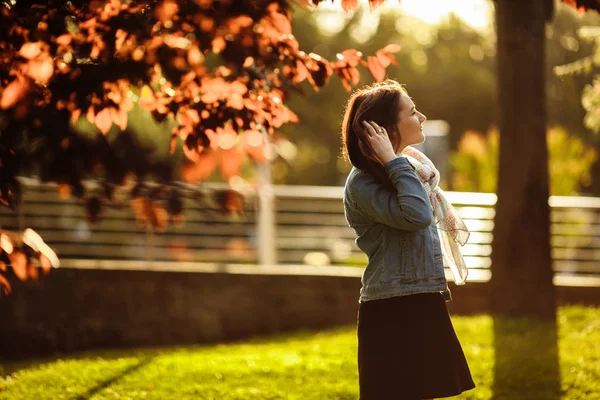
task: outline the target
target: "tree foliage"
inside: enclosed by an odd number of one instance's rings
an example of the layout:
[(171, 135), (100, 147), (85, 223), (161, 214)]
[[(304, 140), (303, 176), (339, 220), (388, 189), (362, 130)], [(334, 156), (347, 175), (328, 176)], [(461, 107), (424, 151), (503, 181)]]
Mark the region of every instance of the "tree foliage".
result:
[[(378, 80), (384, 79), (386, 67), (395, 61), (392, 54), (399, 49), (394, 45), (387, 46), (365, 61), (358, 50), (347, 50), (337, 55), (337, 60), (329, 62), (316, 54), (303, 52), (292, 34), (290, 4), (284, 1), (221, 2), (205, 1), (152, 1), (100, 0), (85, 2), (50, 1), (44, 4), (5, 3), (0, 19), (2, 58), (0, 107), (2, 111), (2, 145), (3, 183), (0, 193), (3, 203), (12, 206), (18, 193), (18, 184), (14, 178), (19, 172), (38, 163), (41, 180), (68, 184), (75, 195), (84, 196), (83, 178), (90, 175), (101, 176), (107, 184), (107, 194), (111, 192), (111, 185), (122, 185), (130, 174), (140, 180), (153, 173), (161, 183), (171, 182), (173, 174), (163, 165), (152, 165), (150, 150), (142, 149), (127, 130), (128, 113), (134, 102), (151, 111), (156, 121), (173, 118), (179, 123), (167, 134), (172, 136), (172, 150), (180, 140), (189, 162), (181, 173), (187, 181), (202, 181), (218, 165), (226, 179), (238, 175), (242, 153), (248, 154), (257, 162), (265, 162), (266, 135), (287, 122), (297, 122), (297, 117), (285, 104), (288, 90), (306, 80), (317, 90), (325, 85), (333, 74), (338, 75), (348, 90), (359, 82), (360, 76), (357, 66), (362, 63)], [(76, 136), (70, 124), (79, 118), (85, 118), (96, 126), (100, 134), (90, 140)], [(106, 137), (114, 129), (119, 131), (118, 147), (110, 144)]]
[[(180, 174), (188, 182), (204, 181), (217, 167), (226, 179), (239, 177), (243, 157), (249, 157), (258, 164), (269, 160), (268, 136), (285, 123), (298, 121), (296, 114), (286, 106), (289, 89), (297, 90), (304, 81), (317, 90), (326, 85), (333, 75), (337, 75), (349, 92), (360, 80), (359, 64), (364, 67), (378, 80), (384, 80), (386, 67), (396, 62), (393, 55), (400, 48), (392, 43), (364, 60), (361, 52), (351, 49), (340, 52), (333, 61), (302, 51), (291, 29), (292, 3), (282, 0), (225, 1), (199, 0), (138, 0), (40, 1), (2, 0), (0, 11), (0, 202), (14, 209), (19, 202), (20, 188), (17, 175), (37, 172), (41, 181), (57, 182), (61, 191), (83, 198), (90, 221), (96, 221), (104, 203), (111, 201), (116, 187), (132, 184), (132, 206), (141, 219), (155, 225), (159, 224), (156, 203), (163, 202), (171, 215), (182, 213), (181, 193), (172, 183), (175, 175), (171, 165), (157, 160), (152, 149), (143, 147), (128, 127), (128, 113), (135, 103), (151, 112), (155, 121), (176, 120), (175, 126), (164, 134), (171, 137), (171, 153), (181, 144), (187, 160)], [(90, 137), (78, 134), (72, 124), (82, 118), (95, 125), (98, 133)], [(89, 177), (100, 178), (103, 190), (87, 194), (82, 181)], [(236, 194), (232, 192), (215, 194), (228, 207), (240, 203), (230, 201)], [(159, 187), (146, 186), (147, 179), (158, 181)]]
[[(170, 166), (153, 158), (153, 149), (142, 147), (128, 128), (128, 113), (135, 103), (150, 111), (155, 121), (176, 120), (176, 126), (164, 134), (171, 136), (171, 152), (181, 143), (188, 161), (181, 173), (191, 183), (205, 179), (218, 167), (226, 178), (238, 177), (244, 155), (259, 163), (269, 160), (268, 136), (285, 123), (298, 121), (297, 115), (286, 106), (288, 91), (306, 81), (316, 90), (324, 86), (335, 73), (348, 91), (360, 81), (357, 65), (362, 65), (379, 81), (385, 79), (385, 68), (396, 62), (393, 55), (400, 48), (392, 43), (364, 60), (361, 52), (351, 49), (339, 53), (333, 61), (302, 51), (291, 30), (292, 4), (285, 0), (222, 1), (204, 0), (34, 0), (0, 0), (0, 202), (14, 209), (19, 202), (20, 188), (17, 175), (37, 172), (41, 180), (57, 182), (62, 189), (84, 199), (90, 221), (96, 220), (104, 201), (111, 201), (116, 186), (123, 186), (131, 179), (137, 182), (131, 192), (133, 207), (142, 214), (141, 219), (156, 224), (155, 202), (165, 202), (171, 215), (179, 214), (182, 208), (177, 189), (169, 186), (175, 176)], [(82, 117), (97, 127), (98, 134), (91, 137), (78, 136), (72, 124)], [(103, 191), (88, 195), (82, 182), (86, 177), (100, 177)], [(593, 1), (564, 1), (576, 7), (596, 9)], [(360, 6), (357, 0), (342, 0), (342, 8), (347, 11)], [(159, 182), (159, 188), (148, 188), (143, 182), (150, 177)], [(305, 6), (315, 5), (324, 0), (300, 1)], [(372, 8), (384, 0), (369, 0)]]
[[(554, 127), (547, 130), (548, 157), (550, 182), (550, 194), (568, 196), (579, 195), (583, 189), (590, 186), (592, 182), (591, 170), (592, 166), (598, 159), (598, 152), (584, 142), (581, 138), (569, 136), (566, 130), (560, 127)], [(462, 191), (495, 193), (497, 188), (499, 143), (499, 133), (497, 128), (492, 128), (485, 135), (475, 131), (466, 131), (458, 144), (458, 151), (451, 153), (450, 162), (453, 168), (453, 186), (455, 190)]]
[(557, 76), (562, 77), (566, 75), (572, 75), (579, 74), (588, 75), (594, 73), (592, 82), (585, 85), (581, 95), (582, 105), (586, 113), (584, 121), (585, 125), (591, 130), (596, 133), (600, 133), (600, 76), (597, 72), (600, 65), (600, 28), (596, 27), (581, 27), (576, 34), (583, 40), (593, 43), (593, 50), (589, 55), (567, 64), (558, 66), (554, 68), (554, 72)]

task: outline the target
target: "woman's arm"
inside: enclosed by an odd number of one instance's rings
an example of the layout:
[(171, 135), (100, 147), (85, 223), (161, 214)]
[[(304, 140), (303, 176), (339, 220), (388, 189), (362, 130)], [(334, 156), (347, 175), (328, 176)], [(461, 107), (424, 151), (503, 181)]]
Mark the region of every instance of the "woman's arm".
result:
[(354, 184), (350, 189), (356, 208), (373, 221), (403, 230), (420, 230), (426, 228), (432, 223), (433, 215), (426, 191), (407, 158), (402, 156), (385, 163), (385, 167), (396, 189), (396, 192), (376, 181), (371, 176), (364, 174), (356, 177)]

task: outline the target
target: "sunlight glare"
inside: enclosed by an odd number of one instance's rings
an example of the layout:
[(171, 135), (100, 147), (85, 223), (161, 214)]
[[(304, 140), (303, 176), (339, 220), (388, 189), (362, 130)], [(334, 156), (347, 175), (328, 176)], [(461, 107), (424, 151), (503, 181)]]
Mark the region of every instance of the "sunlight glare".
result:
[[(381, 11), (382, 8), (387, 10), (394, 9), (400, 9), (405, 14), (419, 19), (429, 24), (437, 24), (444, 20), (452, 12), (469, 25), (476, 29), (485, 29), (489, 28), (493, 21), (493, 5), (491, 0), (386, 0), (383, 5), (378, 7), (375, 11)], [(340, 31), (348, 18), (341, 19), (328, 16), (329, 17), (318, 18), (320, 29), (329, 30), (334, 34)], [(317, 13), (327, 13), (341, 10), (341, 0), (325, 1), (320, 3), (317, 9)], [(368, 0), (358, 0), (362, 7), (368, 7)]]
[(453, 13), (470, 25), (475, 28), (486, 28), (491, 22), (491, 2), (487, 0), (460, 0), (456, 1), (440, 0), (401, 0), (400, 7), (406, 14), (420, 19), (429, 24), (436, 24), (440, 22), (451, 13)]

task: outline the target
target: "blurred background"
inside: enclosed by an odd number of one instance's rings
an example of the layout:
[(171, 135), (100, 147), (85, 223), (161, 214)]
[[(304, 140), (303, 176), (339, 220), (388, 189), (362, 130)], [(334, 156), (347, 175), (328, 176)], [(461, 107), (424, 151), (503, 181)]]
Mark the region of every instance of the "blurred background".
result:
[[(356, 236), (343, 217), (343, 185), (352, 166), (341, 158), (340, 129), (348, 92), (336, 77), (317, 93), (307, 81), (290, 89), (288, 105), (299, 116), (299, 124), (288, 123), (271, 136), (275, 157), (269, 165), (257, 164), (247, 157), (238, 176), (226, 182), (219, 169), (202, 184), (172, 183), (182, 197), (161, 202), (129, 201), (130, 186), (115, 191), (111, 205), (72, 197), (67, 185), (40, 184), (35, 176), (20, 178), (25, 190), (16, 212), (0, 207), (0, 227), (21, 233), (30, 226), (57, 252), (62, 268), (37, 281), (24, 266), (6, 272), (14, 293), (0, 299), (0, 315), (6, 322), (0, 330), (0, 363), (5, 359), (31, 360), (41, 355), (67, 353), (85, 349), (191, 344), (237, 340), (259, 335), (354, 324), (360, 279), (367, 260), (355, 243)], [(419, 110), (426, 115), (426, 142), (420, 146), (442, 172), (441, 185), (472, 233), (463, 253), (470, 271), (468, 285), (455, 289), (456, 299), (449, 305), (456, 323), (479, 388), (461, 399), (600, 399), (598, 294), (600, 279), (600, 84), (593, 75), (600, 63), (600, 16), (594, 12), (581, 14), (557, 0), (554, 19), (546, 26), (546, 76), (553, 282), (558, 304), (591, 304), (558, 309), (558, 321), (506, 320), (493, 314), (493, 302), (502, 301), (502, 293), (493, 295), (490, 283), (499, 153), (496, 47), (494, 4), (491, 0), (423, 1), (386, 2), (372, 11), (366, 5), (344, 14), (338, 2), (323, 1), (315, 10), (294, 7), (292, 27), (301, 49), (332, 60), (343, 50), (356, 49), (369, 56), (387, 44), (399, 44), (398, 65), (387, 67), (387, 76), (404, 84)], [(297, 391), (299, 398), (356, 398), (355, 332), (353, 327), (338, 332), (273, 340), (268, 346), (234, 348), (214, 347), (211, 352), (162, 355), (155, 352), (81, 357), (81, 363), (52, 364), (38, 375), (1, 379), (4, 363), (0, 364), (0, 399), (4, 386), (30, 399), (32, 391), (60, 375), (55, 390), (83, 392), (78, 398), (90, 398), (111, 388), (136, 398), (154, 385), (169, 395), (181, 389), (181, 398), (194, 398), (198, 392), (217, 399), (287, 398)], [(135, 103), (144, 95), (133, 88), (128, 130), (142, 148), (154, 148), (154, 156), (176, 172), (185, 157), (180, 146), (170, 154), (171, 130), (177, 123), (169, 118), (160, 123)], [(81, 117), (74, 125), (82, 135), (98, 135), (97, 128)], [(106, 190), (101, 181), (85, 181), (89, 194)], [(361, 68), (361, 85), (373, 83), (371, 75)], [(93, 375), (110, 364), (115, 376)], [(81, 369), (94, 365), (84, 386)], [(8, 375), (23, 365), (5, 364)], [(541, 233), (535, 226), (526, 226), (527, 234)], [(210, 162), (227, 163), (234, 159), (225, 157)], [(106, 137), (115, 143), (115, 128)], [(159, 185), (148, 182), (150, 193)]]
[[(342, 17), (334, 7), (321, 5), (316, 13), (298, 10), (293, 21), (295, 34), (306, 49), (330, 58), (345, 48), (358, 48), (365, 54), (371, 54), (383, 43), (398, 43), (402, 47), (397, 56), (400, 65), (388, 67), (388, 76), (405, 84), (417, 106), (430, 120), (442, 120), (448, 123), (447, 135), (448, 167), (444, 190), (494, 192), (497, 151), (496, 114), (495, 35), (492, 2), (484, 0), (469, 0), (431, 4), (422, 1), (401, 1), (400, 6), (384, 5), (371, 12), (366, 7)], [(593, 12), (582, 16), (573, 9), (558, 2), (555, 17), (546, 30), (548, 114), (550, 146), (551, 190), (555, 195), (600, 194), (600, 181), (592, 179), (600, 174), (600, 166), (595, 162), (600, 143), (600, 135), (584, 125), (585, 111), (581, 104), (582, 90), (592, 82), (592, 76), (581, 73), (557, 76), (555, 68), (594, 54), (597, 49), (597, 41), (580, 37), (579, 30), (584, 26), (600, 26), (600, 17)], [(274, 178), (277, 183), (312, 185), (341, 185), (350, 167), (340, 159), (339, 133), (344, 102), (348, 95), (339, 82), (335, 81), (318, 94), (306, 89), (306, 96), (295, 95), (290, 105), (300, 116), (301, 124), (287, 124), (281, 131), (297, 145), (298, 155), (292, 166), (280, 160), (274, 164)]]
[[(495, 54), (494, 4), (488, 0), (468, 0), (432, 3), (413, 0), (387, 2), (372, 11), (365, 4), (357, 10), (343, 13), (338, 3), (323, 2), (314, 10), (295, 7), (292, 22), (294, 34), (303, 49), (333, 60), (336, 54), (346, 49), (357, 49), (368, 56), (386, 44), (400, 44), (401, 50), (396, 55), (399, 65), (387, 67), (388, 77), (404, 84), (417, 106), (430, 120), (426, 129), (431, 143), (426, 143), (424, 149), (433, 155), (444, 175), (442, 188), (453, 191), (494, 192), (496, 184), (497, 137)], [(587, 115), (581, 101), (584, 88), (592, 84), (591, 64), (569, 69), (567, 64), (595, 56), (598, 51), (597, 31), (589, 31), (590, 27), (600, 28), (600, 17), (595, 13), (578, 14), (576, 10), (558, 1), (554, 19), (546, 29), (548, 126), (552, 195), (600, 195), (600, 181), (593, 176), (600, 176), (600, 163), (596, 163), (600, 141), (598, 115)], [(300, 122), (285, 124), (277, 134), (287, 139), (279, 141), (278, 151), (281, 156), (273, 163), (272, 176), (274, 184), (331, 186), (342, 185), (351, 166), (340, 157), (340, 130), (345, 102), (349, 95), (339, 80), (333, 79), (328, 86), (316, 93), (307, 81), (290, 92), (290, 108), (299, 115)], [(181, 162), (183, 155), (180, 148), (173, 158), (169, 153), (169, 136), (163, 133), (175, 126), (172, 120), (157, 125), (147, 112), (136, 106), (130, 113), (130, 126), (144, 143), (152, 145), (170, 162)], [(96, 133), (95, 127), (83, 118), (76, 123), (81, 132)], [(257, 171), (249, 162), (244, 169), (243, 178), (252, 180)], [(363, 68), (359, 85), (373, 83), (373, 78)], [(223, 181), (218, 171), (209, 181)]]
[[(218, 167), (197, 192), (183, 198), (184, 214), (170, 222), (166, 206), (156, 205), (152, 214), (159, 222), (150, 225), (142, 204), (127, 206), (117, 190), (114, 204), (108, 205), (97, 222), (88, 217), (100, 213), (100, 204), (86, 203), (85, 209), (77, 204), (82, 201), (49, 185), (30, 180), (17, 213), (0, 209), (0, 222), (5, 229), (23, 230), (27, 225), (35, 228), (69, 266), (69, 260), (113, 259), (117, 260), (215, 262), (365, 266), (366, 258), (354, 244), (354, 233), (343, 218), (342, 187), (352, 165), (341, 158), (340, 129), (345, 103), (349, 95), (338, 78), (316, 93), (307, 81), (289, 90), (288, 106), (299, 116), (299, 123), (287, 123), (271, 137), (276, 156), (270, 166), (258, 165), (246, 157), (239, 177), (229, 182), (238, 192), (230, 191)], [(387, 44), (399, 44), (398, 64), (388, 66), (387, 76), (404, 84), (419, 109), (429, 118), (425, 125), (426, 142), (419, 147), (434, 160), (442, 175), (441, 187), (447, 191), (474, 233), (465, 249), (470, 269), (482, 271), (481, 279), (489, 279), (489, 272), (498, 164), (499, 137), (496, 98), (496, 38), (493, 2), (486, 0), (467, 0), (431, 3), (413, 0), (387, 2), (373, 10), (366, 5), (344, 14), (338, 2), (322, 2), (316, 9), (294, 8), (292, 26), (301, 48), (332, 60), (344, 49), (357, 49), (368, 56)], [(547, 130), (551, 196), (600, 196), (600, 118), (596, 111), (598, 85), (593, 83), (593, 66), (600, 53), (600, 16), (596, 13), (578, 14), (576, 10), (557, 1), (555, 16), (546, 28), (548, 126)], [(599, 208), (577, 209), (565, 218), (554, 218), (553, 254), (558, 272), (597, 273), (598, 256), (594, 228), (579, 226), (594, 219)], [(157, 123), (148, 111), (136, 105), (142, 93), (133, 92), (134, 107), (129, 113), (129, 129), (143, 148), (153, 148), (155, 156), (176, 171), (185, 157), (181, 145), (170, 155), (170, 132), (177, 122), (169, 119)], [(82, 135), (97, 135), (96, 127), (82, 117), (74, 124)], [(562, 209), (583, 204), (574, 198), (553, 199), (554, 206)], [(360, 85), (373, 83), (372, 76), (362, 68)], [(579, 241), (563, 236), (583, 233), (587, 235)], [(102, 189), (96, 181), (87, 183), (92, 188)], [(108, 136), (110, 140), (118, 140), (114, 129)]]

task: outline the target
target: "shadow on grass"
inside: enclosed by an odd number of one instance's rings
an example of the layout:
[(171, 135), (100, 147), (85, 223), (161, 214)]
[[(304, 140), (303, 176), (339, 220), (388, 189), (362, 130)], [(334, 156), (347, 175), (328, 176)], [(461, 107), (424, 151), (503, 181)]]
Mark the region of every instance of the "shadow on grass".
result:
[(88, 390), (84, 393), (77, 396), (70, 400), (87, 400), (103, 390), (107, 388), (125, 376), (130, 374), (149, 364), (150, 362), (154, 360), (154, 357), (146, 357), (138, 362), (138, 363), (129, 367), (110, 378), (100, 382), (96, 385)]
[(132, 357), (141, 358), (154, 358), (158, 356), (183, 351), (195, 351), (214, 348), (219, 345), (239, 345), (246, 346), (282, 344), (287, 344), (291, 341), (313, 341), (316, 335), (329, 335), (344, 332), (348, 329), (353, 328), (353, 325), (324, 329), (307, 329), (273, 334), (257, 335), (253, 337), (236, 340), (181, 345), (136, 347), (132, 348), (120, 347), (105, 349), (101, 348), (85, 350), (71, 353), (46, 356), (19, 361), (0, 360), (0, 378), (6, 377), (23, 370), (31, 368), (40, 368), (60, 360), (70, 361), (75, 360), (92, 360), (97, 359), (108, 360)]
[(557, 336), (557, 325), (556, 316), (551, 320), (537, 320), (530, 318), (512, 318), (500, 316), (494, 316), (494, 333), (495, 363), (493, 393), (492, 400), (559, 400), (561, 396), (560, 377)]
[[(0, 378), (6, 377), (18, 372), (32, 368), (41, 368), (59, 361), (93, 360), (97, 359), (108, 360), (114, 360), (122, 358), (135, 357), (139, 358), (148, 357), (153, 358), (166, 352), (170, 351), (170, 348), (156, 347), (149, 347), (147, 348), (121, 348), (99, 349), (93, 349), (70, 353), (71, 354), (58, 354), (31, 358), (31, 359), (15, 361), (9, 360), (0, 360)], [(174, 345), (173, 349), (178, 349)]]

